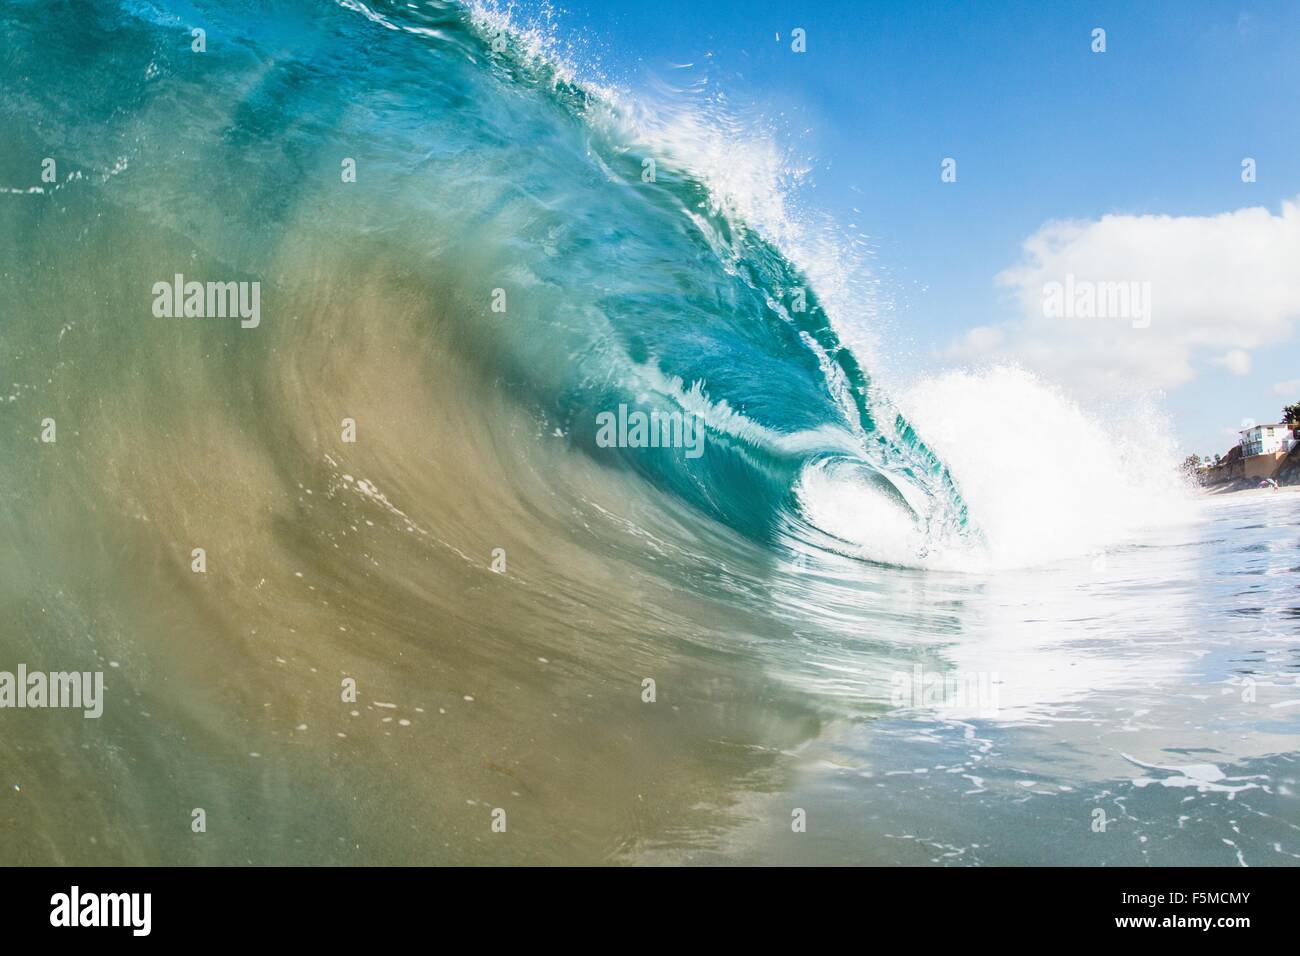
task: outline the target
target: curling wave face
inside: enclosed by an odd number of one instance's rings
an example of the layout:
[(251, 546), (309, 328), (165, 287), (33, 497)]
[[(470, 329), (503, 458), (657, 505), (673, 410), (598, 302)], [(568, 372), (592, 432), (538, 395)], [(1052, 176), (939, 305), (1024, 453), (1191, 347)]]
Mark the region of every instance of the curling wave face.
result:
[[(258, 188), (247, 218), (261, 221), (263, 197), (300, 191), (308, 180), (327, 181), (339, 155), (355, 155), (362, 173), (346, 205), (312, 230), (359, 253), (379, 242), (386, 257), (395, 241), (481, 374), (499, 382), (550, 433), (604, 465), (630, 471), (733, 528), (769, 543), (800, 507), (794, 489), (804, 469), (830, 458), (847, 462), (923, 526), (918, 542), (965, 526), (965, 510), (946, 471), (902, 418), (880, 400), (851, 351), (843, 346), (813, 287), (754, 227), (737, 217), (727, 195), (636, 140), (637, 125), (598, 87), (576, 83), (554, 59), (538, 54), (535, 42), (479, 8), (433, 3), (412, 11), (406, 4), (341, 5), (362, 14), (354, 28), (384, 37), (360, 58), (349, 48), (349, 76), (328, 95), (344, 107), (333, 121), (319, 115), (321, 86), (310, 82), (309, 59), (299, 55), (304, 78), (263, 104), (258, 80), (249, 94), (275, 150), (256, 159), (257, 133), (237, 124)], [(703, 425), (708, 454), (683, 448), (600, 447), (599, 418), (625, 405), (647, 416), (686, 417)], [(206, 124), (177, 130), (177, 152), (212, 156), (212, 127)], [(280, 131), (305, 126), (285, 145)]]

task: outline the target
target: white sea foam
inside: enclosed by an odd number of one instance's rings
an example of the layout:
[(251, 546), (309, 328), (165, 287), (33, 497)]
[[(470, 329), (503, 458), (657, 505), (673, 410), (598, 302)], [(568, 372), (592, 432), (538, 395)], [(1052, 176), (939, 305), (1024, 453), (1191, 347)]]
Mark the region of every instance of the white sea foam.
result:
[(1027, 566), (1078, 555), (1101, 554), (1146, 529), (1192, 521), (1196, 510), (1192, 491), (1178, 478), (1176, 445), (1165, 416), (1153, 406), (1129, 403), (1106, 413), (1084, 409), (1054, 387), (1019, 368), (1005, 367), (953, 372), (920, 382), (898, 398), (902, 409), (951, 472), (984, 539), (983, 556), (993, 568)]
[(845, 470), (808, 469), (798, 489), (803, 511), (816, 526), (849, 542), (852, 553), (882, 562), (961, 570), (990, 570), (1032, 566), (1083, 555), (1104, 556), (1106, 550), (1130, 541), (1145, 529), (1191, 522), (1197, 513), (1194, 495), (1178, 477), (1176, 446), (1164, 417), (1151, 406), (1125, 405), (1108, 417), (1084, 409), (1054, 387), (1017, 367), (995, 367), (977, 371), (955, 371), (922, 381), (899, 396), (898, 405), (939, 458), (946, 463), (968, 508), (975, 533), (968, 540), (928, 541), (892, 497)]

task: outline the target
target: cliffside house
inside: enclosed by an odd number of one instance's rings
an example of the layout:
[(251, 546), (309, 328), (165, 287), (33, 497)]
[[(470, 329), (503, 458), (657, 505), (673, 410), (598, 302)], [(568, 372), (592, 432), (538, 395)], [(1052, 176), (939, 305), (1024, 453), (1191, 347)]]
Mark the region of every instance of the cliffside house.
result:
[(1239, 445), (1243, 461), (1242, 478), (1272, 478), (1282, 461), (1297, 444), (1297, 440), (1290, 427), (1284, 423), (1257, 425), (1241, 430)]

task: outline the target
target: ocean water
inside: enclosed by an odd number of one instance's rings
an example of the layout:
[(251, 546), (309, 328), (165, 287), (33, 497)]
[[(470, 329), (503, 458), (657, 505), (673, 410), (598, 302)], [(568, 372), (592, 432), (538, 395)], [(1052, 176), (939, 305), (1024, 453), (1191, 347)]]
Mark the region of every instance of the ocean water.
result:
[[(0, 708), (0, 864), (459, 863), (1291, 864), (1300, 859), (1300, 494), (1199, 498), (1180, 484), (1142, 409), (1098, 417), (1025, 372), (1005, 367), (951, 373), (885, 393), (870, 370), (885, 359), (853, 255), (794, 209), (784, 157), (712, 108), (637, 100), (583, 73), (550, 36), (491, 8), (447, 2), (12, 3), (0, 11), (0, 599), (0, 670), (103, 671), (104, 714)], [(258, 318), (157, 316), (155, 287), (184, 280), (259, 283)], [(606, 447), (597, 421), (622, 406), (700, 421), (702, 447)], [(1048, 453), (1025, 455), (1023, 434), (1071, 435)]]

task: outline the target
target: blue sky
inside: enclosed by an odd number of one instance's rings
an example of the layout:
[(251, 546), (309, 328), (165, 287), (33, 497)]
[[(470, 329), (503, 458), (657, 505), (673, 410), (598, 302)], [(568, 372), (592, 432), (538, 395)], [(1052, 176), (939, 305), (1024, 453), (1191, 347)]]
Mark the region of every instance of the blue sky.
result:
[[(646, 3), (564, 0), (555, 13), (560, 38), (580, 37), (614, 79), (634, 87), (639, 77), (711, 55), (711, 75), (738, 104), (754, 104), (782, 121), (798, 153), (815, 158), (810, 201), (843, 223), (856, 222), (870, 237), (894, 307), (887, 331), (906, 373), (1056, 350), (1065, 365), (1073, 341), (1009, 329), (1002, 346), (956, 357), (944, 351), (970, 330), (1021, 319), (1023, 304), (995, 277), (1023, 260), (1022, 243), (1051, 220), (1128, 216), (1212, 217), (1257, 205), (1278, 217), (1283, 202), (1300, 196), (1300, 3), (955, 3), (735, 0), (655, 0)], [(1232, 343), (1197, 344), (1205, 332), (1171, 333), (1182, 317), (1158, 287), (1153, 336), (1131, 329), (1110, 338), (1112, 352), (1143, 353), (1146, 366), (1118, 360), (1116, 378), (1162, 389), (1184, 447), (1191, 452), (1225, 451), (1242, 418), (1274, 421), (1284, 399), (1273, 387), (1300, 377), (1296, 353), (1300, 308), (1271, 301), (1243, 327), (1248, 359), (1223, 360)], [(1174, 381), (1160, 381), (1161, 349), (1180, 350), (1189, 370)], [(958, 159), (958, 182), (940, 183), (939, 163), (945, 156)], [(1173, 226), (1197, 250), (1204, 221)], [(792, 54), (789, 34), (796, 25), (807, 30), (807, 53)], [(1257, 182), (1241, 182), (1242, 157), (1257, 160)], [(1090, 50), (1092, 28), (1106, 29), (1106, 53)], [(1189, 265), (1187, 300), (1196, 300), (1197, 269)], [(1251, 287), (1277, 285), (1264, 268)]]

